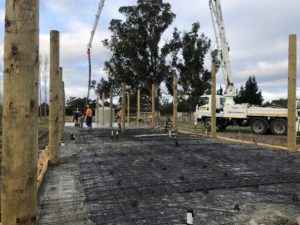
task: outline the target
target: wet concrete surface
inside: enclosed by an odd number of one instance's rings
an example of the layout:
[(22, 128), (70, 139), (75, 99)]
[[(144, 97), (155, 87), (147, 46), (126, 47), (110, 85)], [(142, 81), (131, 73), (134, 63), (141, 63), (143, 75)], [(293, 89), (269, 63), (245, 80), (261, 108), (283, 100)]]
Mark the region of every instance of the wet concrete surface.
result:
[[(258, 223), (271, 224), (296, 224), (296, 217), (300, 215), (300, 174), (299, 170), (300, 160), (300, 155), (282, 151), (275, 151), (259, 148), (255, 146), (234, 144), (205, 137), (180, 136), (169, 138), (165, 136), (139, 136), (143, 134), (157, 134), (161, 131), (150, 129), (131, 129), (120, 135), (118, 139), (111, 139), (111, 131), (107, 129), (95, 129), (91, 130), (83, 129), (67, 128), (64, 137), (66, 144), (61, 148), (59, 164), (49, 167), (39, 194), (40, 200), (39, 224), (74, 224), (149, 225), (186, 224), (186, 211), (190, 208), (194, 210), (194, 224), (247, 224), (253, 217)], [(75, 134), (76, 141), (69, 140), (71, 133)]]

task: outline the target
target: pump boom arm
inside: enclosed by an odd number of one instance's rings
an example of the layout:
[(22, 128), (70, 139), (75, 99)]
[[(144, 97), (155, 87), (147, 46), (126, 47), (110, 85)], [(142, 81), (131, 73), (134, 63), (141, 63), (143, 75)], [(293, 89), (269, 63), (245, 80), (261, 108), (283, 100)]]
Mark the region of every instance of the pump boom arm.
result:
[(221, 63), (224, 78), (225, 84), (225, 92), (224, 96), (226, 97), (227, 104), (234, 104), (233, 97), (235, 97), (235, 90), (232, 76), (232, 72), (230, 59), (229, 54), (229, 47), (228, 43), (226, 39), (224, 22), (222, 12), (220, 1), (221, 0), (209, 0), (209, 3), (212, 20), (213, 25), (216, 38), (217, 46), (217, 47), (219, 51), (219, 59)]
[(92, 31), (91, 30), (91, 35), (88, 43), (87, 50), (88, 57), (89, 71), (88, 91), (87, 96), (87, 102), (89, 98), (90, 89), (91, 85), (91, 52), (92, 42), (94, 37), (95, 31), (96, 31), (99, 20), (102, 10), (103, 9), (105, 0), (100, 0), (99, 3), (97, 12), (95, 18), (96, 16), (95, 20)]

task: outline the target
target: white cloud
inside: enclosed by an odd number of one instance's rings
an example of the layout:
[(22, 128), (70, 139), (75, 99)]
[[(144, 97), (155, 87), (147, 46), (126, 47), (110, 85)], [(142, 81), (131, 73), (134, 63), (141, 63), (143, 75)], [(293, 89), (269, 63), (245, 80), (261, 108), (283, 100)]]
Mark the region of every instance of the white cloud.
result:
[[(263, 93), (265, 99), (271, 99), (286, 93), (287, 79), (288, 35), (292, 33), (300, 34), (300, 14), (298, 13), (300, 6), (300, 0), (279, 1), (269, 0), (255, 0), (249, 1), (231, 0), (221, 1), (227, 36), (231, 49), (230, 53), (233, 72), (233, 78), (237, 87), (245, 83), (249, 75), (254, 74)], [(98, 5), (98, 0), (53, 0), (49, 1), (41, 1), (42, 8), (41, 16), (43, 20), (41, 30), (52, 30), (54, 25), (61, 31), (61, 64), (64, 68), (65, 79), (67, 96), (74, 96), (81, 97), (86, 96), (88, 69), (86, 50)], [(161, 43), (170, 38), (174, 27), (178, 27), (181, 30), (190, 31), (192, 23), (199, 21), (201, 26), (201, 31), (212, 40), (213, 46), (215, 41), (208, 4), (208, 0), (201, 1), (193, 0), (169, 0), (173, 11), (177, 16), (173, 23), (164, 35)], [(110, 58), (110, 52), (102, 46), (101, 40), (111, 37), (108, 28), (110, 19), (123, 17), (118, 11), (120, 6), (136, 4), (136, 0), (118, 0), (110, 1), (106, 0), (94, 39), (92, 50), (93, 79), (99, 79), (107, 76), (103, 70), (103, 63)], [(40, 34), (40, 55), (49, 54), (49, 34)], [(4, 21), (4, 8), (0, 8), (0, 27), (0, 40), (3, 40)], [(223, 83), (222, 75), (218, 74), (218, 83)], [(0, 45), (0, 51), (3, 52), (3, 41)], [(298, 67), (300, 64), (300, 57), (298, 57)]]

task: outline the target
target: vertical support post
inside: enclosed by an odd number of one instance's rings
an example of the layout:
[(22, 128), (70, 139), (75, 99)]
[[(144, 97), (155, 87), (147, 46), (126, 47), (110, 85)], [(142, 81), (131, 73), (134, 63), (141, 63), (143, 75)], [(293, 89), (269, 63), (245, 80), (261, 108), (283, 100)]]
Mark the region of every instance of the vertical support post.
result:
[(95, 121), (97, 125), (99, 122), (99, 97), (97, 94), (96, 103), (95, 117)]
[(152, 115), (151, 113), (152, 117), (152, 127), (156, 126), (155, 125), (155, 84), (152, 84), (152, 89), (151, 93), (152, 99)]
[(112, 89), (110, 89), (110, 128), (114, 127), (113, 126), (113, 102), (112, 93)]
[(102, 125), (103, 129), (105, 126), (105, 110), (104, 106), (105, 102), (105, 94), (103, 91), (102, 96)]
[(62, 102), (63, 100), (63, 113), (62, 111), (63, 115), (63, 130), (64, 132), (65, 120), (65, 90), (64, 83), (62, 80), (62, 86), (63, 98)]
[(178, 93), (177, 89), (178, 79), (176, 74), (173, 79), (173, 127), (176, 132), (177, 130), (177, 97)]
[(121, 131), (124, 132), (125, 130), (125, 117), (126, 107), (125, 109), (126, 105), (126, 87), (125, 82), (122, 82), (121, 86), (122, 84), (122, 122)]
[(297, 69), (297, 35), (293, 34), (289, 36), (289, 54), (288, 61), (289, 59), (288, 70), (288, 150), (291, 151), (295, 151), (297, 150), (296, 141), (296, 87), (297, 83), (296, 79)]
[(61, 67), (59, 67), (59, 142), (61, 142), (63, 133), (63, 89), (62, 84), (63, 68)]
[(216, 126), (216, 67), (214, 63), (212, 63), (211, 74), (211, 135), (214, 139), (215, 138), (217, 137)]
[(127, 98), (127, 121), (129, 125), (130, 122), (130, 93), (128, 93)]
[(38, 0), (22, 1), (14, 1), (6, 0), (4, 55), (4, 89), (2, 130), (3, 134), (2, 157), (2, 187), (1, 189), (2, 225), (15, 225), (19, 224), (36, 225), (37, 207), (37, 164), (38, 136), (38, 94), (39, 72), (38, 60), (39, 58), (39, 7)]
[(138, 89), (137, 92), (137, 118), (136, 121), (137, 119), (136, 123), (137, 121), (137, 126), (139, 126), (140, 116), (140, 89)]
[(49, 119), (49, 160), (52, 164), (57, 162), (57, 158), (59, 143), (58, 137), (59, 129), (59, 122), (58, 124), (59, 116), (59, 103), (58, 99), (59, 87), (59, 78), (58, 80), (59, 74), (59, 32), (54, 30), (50, 31), (50, 96)]

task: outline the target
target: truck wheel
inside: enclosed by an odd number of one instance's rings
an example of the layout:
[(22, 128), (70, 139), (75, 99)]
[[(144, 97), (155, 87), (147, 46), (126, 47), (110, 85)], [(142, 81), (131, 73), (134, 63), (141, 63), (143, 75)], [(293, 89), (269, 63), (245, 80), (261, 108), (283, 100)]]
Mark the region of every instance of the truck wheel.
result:
[(206, 118), (204, 121), (204, 128), (208, 131), (210, 132), (211, 130), (211, 119), (210, 118)]
[(267, 129), (267, 124), (264, 120), (260, 119), (254, 119), (251, 123), (251, 129), (254, 134), (262, 135), (266, 133)]
[(287, 121), (283, 119), (276, 119), (271, 122), (271, 130), (272, 134), (277, 135), (286, 135), (287, 133)]

